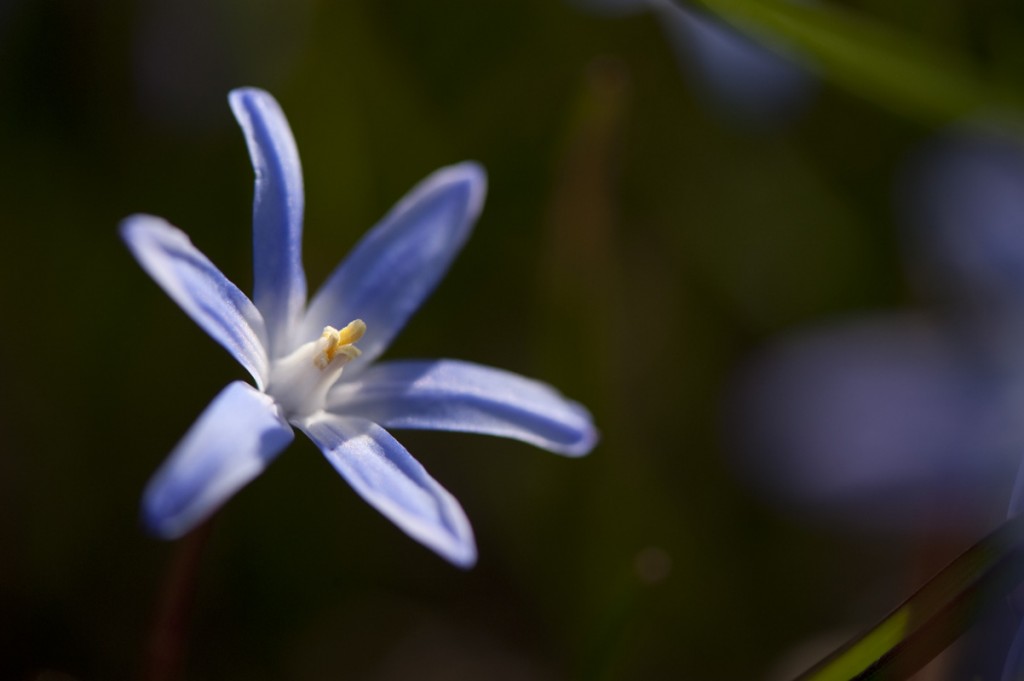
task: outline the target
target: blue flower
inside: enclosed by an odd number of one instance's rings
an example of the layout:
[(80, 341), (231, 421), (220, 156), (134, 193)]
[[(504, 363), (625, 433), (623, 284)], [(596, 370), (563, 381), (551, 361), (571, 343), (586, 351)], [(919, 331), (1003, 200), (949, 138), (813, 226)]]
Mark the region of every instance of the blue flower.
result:
[(170, 539), (187, 533), (262, 471), (294, 439), (292, 425), (307, 434), (357, 493), (408, 534), (456, 565), (467, 567), (475, 563), (476, 551), (471, 527), (459, 504), (386, 429), (427, 429), (481, 433), (518, 439), (559, 454), (576, 457), (588, 453), (598, 438), (588, 411), (545, 384), (504, 371), (457, 360), (375, 362), (442, 277), (468, 237), (482, 207), (487, 183), (482, 167), (468, 162), (437, 170), (400, 201), (335, 270), (307, 306), (306, 280), (301, 260), (301, 235), (304, 200), (301, 168), (293, 135), (279, 106), (270, 94), (253, 88), (231, 91), (230, 105), (245, 134), (256, 175), (254, 206), (254, 289), (252, 301), (195, 248), (185, 234), (158, 217), (137, 214), (122, 222), (121, 235), (141, 265), (185, 312), (249, 371), (257, 387), (234, 381), (216, 397), (149, 482), (142, 501), (144, 523), (157, 535)]
[[(971, 128), (940, 137), (917, 155), (900, 178), (896, 194), (908, 229), (906, 243), (914, 281), (936, 304), (931, 309), (894, 311), (824, 325), (791, 335), (766, 350), (741, 373), (733, 398), (734, 436), (743, 463), (759, 484), (765, 484), (785, 499), (841, 515), (846, 521), (910, 529), (933, 524), (941, 512), (943, 523), (971, 528), (991, 520), (994, 500), (1002, 499), (1021, 459), (1024, 425), (1019, 417), (1024, 393), (1024, 150), (1017, 142), (992, 130)], [(1024, 490), (1015, 495), (1014, 513), (1024, 507)]]
[(624, 15), (649, 10), (656, 14), (670, 43), (680, 67), (698, 90), (703, 100), (714, 113), (732, 122), (755, 129), (768, 129), (784, 124), (801, 112), (816, 93), (818, 81), (808, 60), (769, 35), (750, 35), (708, 13), (673, 0), (569, 0), (576, 6), (606, 15)]
[(684, 8), (673, 0), (646, 0), (660, 19), (680, 65), (693, 81), (710, 107), (718, 114), (731, 121), (757, 128), (769, 128), (787, 123), (804, 109), (815, 93), (818, 82), (807, 61), (777, 41), (745, 34), (713, 16), (695, 9)]
[[(784, 502), (813, 507), (815, 521), (823, 516), (885, 530), (988, 530), (1009, 499), (1009, 516), (1024, 512), (1024, 422), (1020, 418), (1024, 397), (1024, 149), (1017, 139), (988, 127), (972, 127), (941, 136), (916, 155), (898, 180), (896, 197), (908, 230), (906, 248), (915, 282), (937, 304), (934, 310), (905, 310), (867, 316), (808, 329), (775, 343), (740, 373), (733, 395), (733, 439), (753, 484), (767, 487)], [(994, 608), (977, 626), (950, 678), (1024, 679), (1024, 624), (1019, 590), (1004, 609)]]

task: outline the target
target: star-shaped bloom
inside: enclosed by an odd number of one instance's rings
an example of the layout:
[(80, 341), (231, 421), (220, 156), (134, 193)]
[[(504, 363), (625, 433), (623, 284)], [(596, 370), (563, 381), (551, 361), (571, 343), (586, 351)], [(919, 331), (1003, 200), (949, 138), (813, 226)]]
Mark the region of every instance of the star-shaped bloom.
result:
[(121, 235), (141, 265), (186, 313), (247, 369), (257, 383), (232, 382), (216, 397), (149, 482), (142, 501), (144, 523), (156, 534), (171, 539), (187, 533), (261, 472), (293, 440), (293, 426), (308, 435), (356, 492), (408, 534), (456, 565), (470, 567), (476, 560), (476, 549), (470, 525), (460, 505), (387, 430), (403, 428), (460, 431), (515, 438), (559, 454), (576, 457), (588, 453), (598, 438), (588, 411), (545, 384), (509, 372), (456, 360), (375, 362), (442, 277), (468, 237), (481, 210), (487, 183), (483, 169), (469, 162), (440, 169), (416, 186), (363, 238), (307, 305), (306, 281), (301, 260), (301, 236), (304, 200), (300, 161), (290, 127), (274, 97), (258, 89), (241, 89), (230, 92), (230, 105), (245, 134), (256, 175), (254, 206), (254, 289), (252, 301), (196, 249), (185, 234), (158, 217), (137, 214), (123, 221)]

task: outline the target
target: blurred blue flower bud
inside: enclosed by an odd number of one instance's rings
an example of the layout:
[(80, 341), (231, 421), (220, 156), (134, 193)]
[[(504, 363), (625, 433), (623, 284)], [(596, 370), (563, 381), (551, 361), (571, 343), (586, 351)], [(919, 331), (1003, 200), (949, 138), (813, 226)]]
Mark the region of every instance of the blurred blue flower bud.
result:
[(1012, 474), (1024, 434), (1015, 419), (1003, 418), (1011, 403), (1012, 391), (973, 360), (945, 327), (911, 315), (890, 315), (841, 323), (795, 335), (762, 352), (739, 377), (729, 417), (744, 471), (776, 496), (798, 506), (811, 506), (860, 523), (903, 529), (936, 519), (971, 522), (992, 509), (975, 501), (990, 498), (994, 489), (1010, 490), (1006, 479)]
[(1024, 148), (1015, 140), (992, 131), (973, 130), (951, 133), (936, 139), (913, 158), (897, 187), (897, 196), (910, 231), (909, 246), (911, 258), (919, 261), (928, 284), (933, 289), (979, 306), (1008, 305), (1024, 316)]
[(839, 514), (858, 523), (900, 528), (940, 520), (946, 524), (998, 518), (1006, 509), (1024, 445), (1024, 255), (1024, 156), (1018, 143), (994, 134), (958, 131), (935, 140), (913, 159), (897, 182), (898, 203), (909, 229), (906, 243), (909, 261), (920, 271), (923, 288), (939, 303), (934, 320), (909, 313), (872, 317), (813, 330), (783, 340), (754, 360), (738, 379), (730, 419), (743, 469), (788, 502)]
[(731, 121), (755, 127), (770, 127), (786, 123), (802, 111), (817, 89), (817, 80), (805, 60), (776, 42), (768, 43), (761, 37), (747, 35), (715, 18), (697, 10), (685, 9), (670, 0), (653, 0), (651, 4), (656, 10), (682, 69), (690, 76), (710, 107), (719, 115)]
[(649, 9), (658, 16), (682, 70), (692, 81), (707, 106), (716, 114), (732, 122), (753, 128), (770, 128), (788, 122), (804, 108), (817, 89), (817, 79), (808, 63), (781, 43), (762, 35), (748, 35), (705, 13), (671, 0), (569, 0), (574, 5), (603, 15), (626, 15)]

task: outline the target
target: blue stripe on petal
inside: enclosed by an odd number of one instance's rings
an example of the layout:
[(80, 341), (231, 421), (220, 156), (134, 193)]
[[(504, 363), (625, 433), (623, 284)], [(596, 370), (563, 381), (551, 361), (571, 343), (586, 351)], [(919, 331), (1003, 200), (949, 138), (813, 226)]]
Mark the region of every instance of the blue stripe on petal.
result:
[(178, 305), (205, 331), (232, 354), (252, 375), (261, 387), (265, 384), (269, 373), (264, 321), (253, 303), (210, 262), (191, 242), (185, 234), (162, 219), (146, 215), (136, 215), (123, 220), (120, 229), (121, 236), (140, 264)]
[(256, 175), (253, 214), (254, 284), (253, 300), (266, 321), (270, 340), (271, 357), (276, 357), (286, 352), (291, 342), (288, 335), (302, 313), (306, 300), (306, 283), (301, 257), (301, 245), (304, 198), (302, 172), (296, 145), (289, 125), (279, 105), (270, 94), (255, 88), (234, 89), (229, 96), (230, 105), (244, 133)]
[(476, 562), (476, 549), (471, 527), (458, 501), (434, 480), (403, 446), (379, 425), (362, 419), (345, 418), (323, 413), (297, 425), (317, 444), (328, 460), (362, 498), (393, 522), (406, 533), (457, 566), (470, 567)]
[(599, 439), (590, 415), (584, 407), (565, 398), (550, 386), (503, 370), (454, 360), (388, 362), (371, 367), (354, 380), (343, 380), (329, 395), (329, 408), (334, 412), (370, 419), (388, 428), (430, 429), (478, 433), (514, 438), (560, 454), (576, 456), (588, 453)]
[(486, 174), (478, 164), (467, 162), (436, 171), (404, 197), (378, 225), (368, 233), (329, 278), (310, 303), (300, 341), (318, 338), (325, 325), (340, 327), (355, 319), (362, 319), (367, 325), (366, 334), (358, 344), (363, 354), (345, 369), (350, 377), (379, 356), (439, 282), (464, 244), (482, 208), (486, 187)]
[(241, 382), (235, 382), (228, 385), (210, 404), (150, 481), (144, 493), (142, 508), (144, 522), (153, 533), (165, 538), (176, 538), (186, 533), (210, 515), (240, 489), (263, 471), (294, 437), (293, 432), (270, 397)]

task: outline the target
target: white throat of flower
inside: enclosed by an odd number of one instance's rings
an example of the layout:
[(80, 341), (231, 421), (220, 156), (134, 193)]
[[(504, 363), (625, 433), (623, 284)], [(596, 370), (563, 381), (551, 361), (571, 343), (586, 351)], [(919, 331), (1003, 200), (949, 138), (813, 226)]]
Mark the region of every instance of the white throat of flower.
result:
[(282, 408), (289, 419), (309, 416), (324, 408), (328, 391), (341, 375), (346, 364), (360, 355), (360, 350), (353, 345), (365, 334), (366, 326), (363, 321), (357, 319), (340, 330), (327, 325), (319, 339), (303, 344), (287, 356), (274, 360), (271, 367), (270, 378), (266, 391)]

